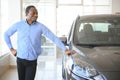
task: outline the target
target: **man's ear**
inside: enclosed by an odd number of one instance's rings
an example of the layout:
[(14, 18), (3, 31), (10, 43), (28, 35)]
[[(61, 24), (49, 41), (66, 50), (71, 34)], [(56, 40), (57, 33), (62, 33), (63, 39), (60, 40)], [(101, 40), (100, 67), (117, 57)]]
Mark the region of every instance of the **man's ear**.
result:
[(26, 12), (25, 15), (26, 17), (28, 14), (28, 12)]

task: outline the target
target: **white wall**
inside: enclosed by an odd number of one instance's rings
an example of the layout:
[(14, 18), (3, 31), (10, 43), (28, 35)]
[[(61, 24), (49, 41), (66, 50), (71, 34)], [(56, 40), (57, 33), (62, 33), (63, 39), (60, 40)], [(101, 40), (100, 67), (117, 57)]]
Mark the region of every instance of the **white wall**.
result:
[[(9, 1), (8, 8), (9, 6), (8, 11), (9, 12), (10, 12), (8, 15), (8, 26), (11, 25), (16, 22), (21, 20), (21, 0), (7, 0)], [(10, 56), (10, 65), (16, 65), (16, 58), (14, 56)], [(16, 48), (16, 33), (12, 38), (13, 46)], [(15, 41), (13, 41), (14, 39)]]
[[(0, 0), (0, 34), (1, 34), (1, 32), (2, 30), (1, 30), (1, 0)], [(2, 48), (2, 46), (0, 46), (0, 53), (1, 53), (1, 48)], [(0, 35), (0, 40), (1, 40), (2, 36)], [(1, 41), (0, 41), (0, 45), (1, 45)], [(2, 55), (0, 54), (0, 55)]]
[(8, 7), (8, 25), (10, 25), (16, 22), (16, 21), (20, 21), (21, 19), (21, 0), (8, 0), (8, 4), (9, 2)]
[(6, 45), (6, 44), (3, 39), (4, 31), (5, 33), (6, 29), (8, 29), (10, 26), (11, 25), (15, 22), (20, 20), (20, 10), (21, 12), (20, 5), (20, 1), (18, 0), (1, 0), (1, 13), (2, 11), (1, 16), (1, 21), (2, 33), (1, 31), (2, 35), (2, 53), (5, 53), (10, 50), (8, 48)]
[[(21, 20), (21, 5), (20, 1), (22, 0), (8, 0), (8, 4), (9, 2), (8, 7), (8, 13), (9, 11), (8, 16), (8, 27), (14, 23)], [(10, 58), (10, 65), (16, 65), (16, 58), (15, 57), (11, 55)], [(17, 43), (16, 37), (16, 33), (12, 38), (12, 40), (14, 48), (16, 48), (16, 41)]]
[[(3, 35), (6, 30), (7, 29), (14, 23), (21, 20), (21, 0), (1, 0), (1, 7), (2, 15), (1, 13), (2, 19), (1, 17), (2, 21), (1, 24), (2, 30), (1, 34), (2, 32), (2, 53), (6, 53), (10, 51), (9, 50), (5, 42), (4, 43)], [(11, 65), (17, 64), (15, 62), (15, 60), (16, 62), (15, 57), (11, 56), (10, 58), (11, 62), (10, 60), (11, 64), (10, 62)], [(13, 45), (13, 47), (14, 45), (16, 49), (16, 36), (15, 34), (12, 38)], [(14, 39), (15, 41), (13, 42)]]
[(8, 18), (8, 1), (6, 0), (1, 0), (1, 34), (2, 42), (1, 40), (2, 46), (1, 44), (2, 50), (1, 54), (4, 54), (4, 52), (7, 53), (5, 52), (6, 50), (3, 51), (3, 47), (5, 49), (7, 48), (3, 46), (5, 46), (5, 44), (3, 40), (3, 34), (7, 25), (8, 21), (7, 16)]

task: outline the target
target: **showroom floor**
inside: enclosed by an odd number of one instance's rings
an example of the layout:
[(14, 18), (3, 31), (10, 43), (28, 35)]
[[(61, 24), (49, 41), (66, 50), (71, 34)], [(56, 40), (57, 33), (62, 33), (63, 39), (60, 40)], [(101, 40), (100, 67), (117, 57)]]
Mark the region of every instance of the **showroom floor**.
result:
[[(59, 62), (52, 61), (48, 61), (46, 62), (39, 62), (38, 64), (37, 71), (36, 75), (35, 80), (62, 80), (61, 73), (61, 65), (57, 63)], [(0, 79), (1, 80), (18, 80), (17, 72), (16, 68), (12, 68), (8, 70)]]
[[(62, 80), (62, 75), (61, 77), (62, 73), (62, 69), (61, 64), (62, 63), (61, 60), (62, 62), (61, 58), (59, 58), (57, 57), (56, 61), (51, 61), (53, 60), (49, 61), (43, 61), (45, 62), (41, 61), (42, 62), (39, 61), (38, 63), (36, 75), (35, 80)], [(18, 80), (17, 69), (15, 68), (10, 68), (6, 73), (1, 76), (3, 77), (0, 77), (0, 80)], [(59, 55), (58, 55), (59, 57), (61, 56)]]

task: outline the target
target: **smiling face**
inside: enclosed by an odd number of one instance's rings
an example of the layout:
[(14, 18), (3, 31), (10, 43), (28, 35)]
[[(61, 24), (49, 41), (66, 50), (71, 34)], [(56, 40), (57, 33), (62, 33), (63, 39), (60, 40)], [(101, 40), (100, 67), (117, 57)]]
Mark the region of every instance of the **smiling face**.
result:
[(38, 12), (36, 8), (32, 7), (31, 7), (27, 13), (26, 11), (26, 17), (28, 24), (31, 24), (37, 20), (38, 16)]

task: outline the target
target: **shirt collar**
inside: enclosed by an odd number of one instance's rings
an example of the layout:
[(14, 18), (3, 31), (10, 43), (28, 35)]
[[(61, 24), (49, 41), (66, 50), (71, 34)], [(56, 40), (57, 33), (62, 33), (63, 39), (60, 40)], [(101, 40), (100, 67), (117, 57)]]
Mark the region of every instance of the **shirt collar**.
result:
[[(36, 23), (38, 21), (34, 21), (31, 25)], [(27, 20), (24, 21), (28, 24)], [(30, 24), (29, 23), (29, 25), (30, 25)]]

